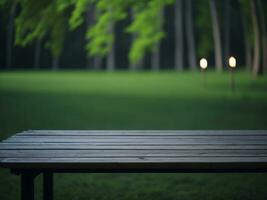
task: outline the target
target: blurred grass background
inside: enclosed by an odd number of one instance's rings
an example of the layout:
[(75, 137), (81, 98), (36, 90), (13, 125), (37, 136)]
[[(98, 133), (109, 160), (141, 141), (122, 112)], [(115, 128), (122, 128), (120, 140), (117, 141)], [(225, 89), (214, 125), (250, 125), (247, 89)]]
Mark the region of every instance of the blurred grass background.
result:
[[(204, 87), (201, 74), (190, 72), (176, 73), (169, 71), (159, 73), (143, 72), (139, 73), (117, 72), (113, 73), (74, 71), (52, 72), (40, 72), (19, 71), (15, 72), (0, 72), (0, 140), (5, 138), (17, 132), (29, 129), (143, 129), (219, 129), (267, 129), (267, 77), (262, 77), (254, 80), (249, 73), (239, 71), (236, 75), (236, 92), (231, 92), (229, 85), (229, 73), (219, 74), (215, 72), (208, 72), (206, 86)], [(55, 200), (63, 200), (114, 199), (123, 200), (152, 199), (158, 200), (171, 199), (191, 200), (200, 199), (207, 200), (211, 199), (244, 200), (267, 200), (267, 175), (263, 174), (56, 174), (55, 179)], [(12, 200), (19, 199), (19, 178), (10, 174), (8, 170), (0, 169), (0, 200)], [(41, 199), (41, 178), (38, 178), (36, 187), (38, 199)]]

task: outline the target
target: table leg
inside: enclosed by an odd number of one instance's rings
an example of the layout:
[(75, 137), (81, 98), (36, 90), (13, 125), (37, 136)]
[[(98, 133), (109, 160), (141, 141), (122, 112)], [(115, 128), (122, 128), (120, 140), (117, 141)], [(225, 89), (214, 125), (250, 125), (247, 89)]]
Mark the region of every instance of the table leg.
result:
[(34, 200), (34, 178), (35, 178), (34, 174), (28, 173), (25, 173), (21, 174), (21, 200)]
[(43, 173), (43, 199), (46, 200), (53, 200), (53, 173), (46, 172), (48, 173)]

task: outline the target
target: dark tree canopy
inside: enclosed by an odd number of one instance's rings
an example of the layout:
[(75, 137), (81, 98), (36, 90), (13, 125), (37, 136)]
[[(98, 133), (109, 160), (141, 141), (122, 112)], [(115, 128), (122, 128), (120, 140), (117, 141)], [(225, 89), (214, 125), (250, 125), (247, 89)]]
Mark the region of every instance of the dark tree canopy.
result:
[[(9, 20), (9, 27), (13, 25), (15, 34), (14, 44), (24, 47), (31, 46), (39, 41), (44, 41), (45, 45), (55, 59), (61, 56), (66, 44), (76, 42), (76, 50), (78, 44), (81, 45), (80, 35), (81, 30), (84, 30), (84, 42), (80, 48), (84, 48), (88, 57), (94, 57), (103, 58), (107, 57), (115, 46), (117, 51), (118, 43), (122, 42), (124, 37), (128, 37), (128, 42), (123, 47), (128, 56), (129, 63), (136, 63), (146, 60), (146, 55), (158, 48), (159, 56), (170, 57), (165, 55), (174, 51), (174, 46), (170, 45), (171, 41), (177, 33), (172, 32), (177, 24), (174, 21), (179, 19), (174, 17), (175, 12), (173, 8), (178, 0), (70, 0), (1, 0), (0, 3), (2, 17), (1, 20), (5, 22)], [(190, 16), (183, 11), (180, 31), (187, 33), (183, 37), (190, 45), (182, 49), (184, 57), (191, 52), (197, 52), (197, 58), (205, 57), (211, 58), (215, 51), (214, 63), (219, 63), (217, 59), (221, 56), (226, 60), (225, 54), (235, 54), (244, 59), (248, 65), (254, 61), (253, 69), (258, 68), (257, 75), (266, 63), (266, 28), (266, 2), (259, 0), (230, 0), (226, 3), (218, 0), (192, 0), (192, 16), (193, 22), (189, 25)], [(188, 8), (184, 0), (181, 0), (182, 11)], [(79, 35), (72, 41), (68, 40), (70, 34)], [(16, 15), (13, 22), (11, 17), (12, 9)], [(85, 26), (89, 16), (91, 21), (90, 25)], [(187, 61), (183, 65), (190, 65), (195, 62)], [(242, 28), (244, 33), (240, 34), (237, 30)], [(230, 43), (236, 39), (234, 46)], [(255, 56), (258, 57), (259, 61), (255, 61)], [(232, 17), (227, 23), (228, 16)], [(228, 48), (227, 52), (221, 48)], [(157, 58), (157, 62), (164, 62)], [(229, 27), (226, 32), (224, 27)], [(261, 45), (255, 45), (259, 41)], [(166, 29), (167, 25), (172, 28)], [(186, 41), (182, 47), (187, 45)], [(224, 9), (228, 6), (228, 11)], [(259, 33), (257, 37), (257, 29)], [(191, 59), (195, 57), (191, 55)]]

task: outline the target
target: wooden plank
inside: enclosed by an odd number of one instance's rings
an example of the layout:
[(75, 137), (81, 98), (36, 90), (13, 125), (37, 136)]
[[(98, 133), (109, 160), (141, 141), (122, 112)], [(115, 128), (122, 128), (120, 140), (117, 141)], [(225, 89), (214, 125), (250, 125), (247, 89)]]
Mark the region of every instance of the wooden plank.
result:
[[(222, 158), (222, 159), (231, 158), (246, 158), (250, 157), (259, 158), (263, 161), (267, 156), (266, 154), (262, 155), (246, 154), (248, 155), (236, 154), (232, 155), (222, 154), (214, 154), (210, 155), (196, 154), (186, 154), (179, 156), (181, 155), (168, 155), (160, 154), (144, 155), (134, 154), (130, 155), (126, 154), (110, 155), (84, 155), (71, 154), (66, 156), (65, 154), (63, 155), (56, 155), (52, 157), (46, 154), (47, 155), (42, 155), (38, 156), (35, 154), (33, 155), (25, 156), (19, 155), (15, 155), (6, 157), (2, 157), (2, 162), (7, 158), (19, 158), (27, 160), (29, 158), (33, 159), (36, 158), (50, 158), (57, 159), (59, 158), (70, 159), (74, 158), (79, 159), (89, 158), (102, 159), (115, 159), (138, 158), (142, 159), (151, 158), (162, 158), (166, 159), (171, 158), (188, 158), (188, 159), (197, 157), (202, 158), (208, 158), (212, 159), (215, 157), (219, 159)], [(75, 162), (76, 161), (72, 162), (75, 163)]]
[(267, 164), (267, 157), (253, 157), (255, 156), (249, 157), (215, 157), (217, 156), (211, 157), (200, 157), (196, 156), (194, 157), (187, 157), (171, 158), (167, 157), (154, 158), (150, 157), (146, 158), (140, 157), (141, 158), (136, 157), (130, 158), (125, 157), (117, 158), (61, 158), (7, 158), (2, 160), (2, 164), (9, 163), (32, 163), (30, 164), (39, 163), (83, 163), (87, 164), (94, 163), (146, 163), (163, 163), (161, 164), (168, 163), (244, 163), (263, 163)]
[(56, 140), (69, 139), (69, 140), (73, 139), (78, 140), (76, 139), (87, 140), (173, 140), (191, 139), (198, 140), (210, 139), (215, 140), (267, 140), (267, 135), (263, 136), (250, 136), (252, 135), (244, 136), (231, 136), (233, 135), (223, 136), (224, 135), (217, 136), (211, 135), (213, 136), (200, 136), (196, 135), (192, 136), (164, 136), (160, 135), (154, 136), (106, 136), (64, 136), (45, 136), (36, 135), (32, 136), (13, 136), (5, 140), (5, 141), (30, 140), (36, 140), (34, 139), (43, 140)]
[(244, 135), (236, 134), (204, 134), (200, 135), (196, 134), (195, 135), (191, 134), (175, 134), (171, 135), (165, 134), (150, 135), (148, 134), (140, 135), (136, 134), (122, 135), (100, 135), (96, 134), (82, 135), (76, 134), (78, 135), (73, 134), (69, 135), (58, 134), (50, 135), (37, 134), (27, 135), (21, 135), (17, 134), (10, 137), (8, 138), (22, 138), (20, 139), (27, 138), (108, 138), (132, 138), (130, 139), (138, 138), (148, 138), (146, 139), (154, 138), (158, 139), (167, 138), (219, 138), (217, 139), (224, 138), (244, 138), (242, 137), (249, 138), (266, 138), (267, 134), (242, 134)]
[(104, 149), (111, 150), (150, 150), (148, 149), (157, 150), (189, 150), (193, 149), (198, 150), (219, 150), (223, 149), (228, 150), (240, 150), (244, 149), (251, 150), (256, 149), (254, 150), (260, 149), (265, 150), (267, 149), (267, 145), (167, 145), (163, 146), (151, 145), (146, 146), (146, 145), (142, 146), (124, 145), (114, 146), (104, 145), (87, 145), (83, 143), (60, 143), (60, 145), (53, 143), (0, 143), (0, 150), (21, 150), (19, 149), (29, 150), (33, 149), (36, 150), (40, 149), (41, 150), (76, 150), (74, 149), (81, 150), (106, 150)]
[[(44, 145), (49, 144), (59, 145), (63, 144), (76, 145), (76, 147), (79, 143), (81, 145), (94, 146), (128, 146), (126, 145), (133, 146), (192, 146), (199, 145), (197, 146), (206, 145), (219, 145), (221, 146), (226, 145), (224, 146), (231, 145), (237, 145), (241, 146), (241, 145), (245, 146), (254, 145), (266, 145), (266, 141), (216, 141), (212, 142), (206, 141), (197, 141), (199, 142), (191, 141), (164, 141), (159, 142), (147, 141), (139, 141), (141, 142), (135, 141), (131, 141), (123, 142), (125, 141), (113, 142), (104, 142), (106, 141), (100, 142), (96, 142), (92, 141), (92, 142), (87, 141), (83, 142), (79, 141), (73, 143), (69, 141), (64, 141), (60, 142), (54, 141), (56, 142), (48, 141), (42, 141), (44, 142), (37, 141), (36, 144), (40, 143)], [(33, 142), (28, 142), (25, 141), (21, 142), (6, 142), (5, 145), (9, 145), (10, 143), (10, 147), (12, 144), (21, 145), (26, 145), (24, 144), (32, 145), (35, 143)]]
[(171, 157), (192, 156), (209, 157), (211, 156), (226, 157), (230, 156), (235, 157), (259, 156), (263, 157), (263, 156), (267, 157), (267, 150), (2, 150), (0, 153), (0, 157), (10, 158), (15, 157), (23, 157), (28, 158), (26, 157), (39, 158), (43, 157), (50, 158), (48, 157), (60, 158), (77, 157), (75, 158), (94, 157)]
[(215, 135), (219, 136), (220, 135), (242, 135), (240, 136), (247, 135), (253, 135), (251, 136), (260, 135), (267, 135), (267, 131), (263, 130), (215, 130), (210, 130), (200, 131), (198, 130), (190, 131), (181, 130), (183, 131), (167, 130), (114, 130), (110, 131), (104, 130), (90, 130), (92, 131), (84, 130), (51, 130), (35, 130), (31, 131), (28, 131), (16, 134), (21, 136), (26, 135), (24, 136), (30, 135), (28, 136), (37, 135), (49, 136), (60, 135), (78, 135), (82, 136), (91, 135), (100, 136), (98, 135), (106, 136), (110, 135), (115, 136), (120, 136), (124, 135), (133, 136), (141, 135), (148, 136), (148, 135), (153, 136), (169, 136), (182, 135), (186, 136), (191, 135), (207, 135), (205, 136)]
[[(70, 145), (74, 143), (80, 143), (85, 145), (112, 146), (127, 146), (125, 145), (134, 146), (160, 146), (187, 145), (212, 145), (210, 144), (217, 145), (267, 145), (267, 141), (263, 140), (255, 141), (252, 140), (248, 141), (242, 141), (238, 140), (234, 141), (230, 140), (201, 140), (195, 141), (197, 140), (179, 140), (175, 141), (175, 140), (154, 141), (102, 141), (95, 141), (85, 140), (87, 141), (79, 140), (74, 140), (76, 141), (68, 140), (53, 141), (49, 140), (33, 140), (29, 141), (16, 141), (17, 144), (22, 143), (44, 143), (42, 144), (48, 143), (52, 143), (56, 144), (61, 145), (61, 143), (69, 143)], [(14, 143), (14, 141), (6, 141), (6, 143)]]
[(110, 170), (128, 170), (145, 169), (149, 170), (158, 169), (204, 169), (208, 170), (215, 169), (247, 169), (254, 170), (259, 169), (267, 171), (267, 131), (137, 131), (115, 131), (28, 131), (18, 134), (3, 141), (0, 145), (0, 165), (11, 168), (30, 169), (46, 168), (49, 169), (90, 169), (99, 170), (103, 169)]
[(186, 154), (182, 156), (176, 155), (168, 155), (168, 156), (163, 154), (145, 155), (137, 155), (139, 154), (129, 155), (122, 154), (114, 155), (96, 155), (98, 156), (90, 155), (80, 155), (78, 156), (74, 154), (72, 154), (67, 156), (63, 155), (59, 155), (51, 157), (52, 156), (47, 155), (43, 155), (39, 156), (35, 155), (27, 156), (16, 155), (8, 157), (4, 157), (0, 159), (11, 158), (20, 158), (24, 159), (33, 158), (31, 159), (38, 158), (51, 158), (55, 159), (60, 158), (71, 158), (82, 159), (86, 158), (105, 159), (111, 159), (123, 158), (121, 159), (128, 158), (143, 158), (141, 159), (150, 158), (176, 158), (189, 158), (187, 159), (194, 157), (204, 158), (208, 158), (213, 159), (214, 157), (221, 158), (244, 158), (251, 157), (263, 159), (267, 157), (265, 153), (265, 155), (257, 155), (255, 156), (254, 154), (242, 155), (236, 154), (232, 156), (230, 156), (226, 154), (201, 155), (195, 154)]
[(101, 142), (106, 141), (110, 142), (115, 141), (115, 142), (122, 141), (151, 141), (151, 142), (155, 141), (159, 142), (160, 141), (168, 141), (172, 140), (179, 141), (197, 141), (195, 142), (202, 141), (267, 141), (267, 136), (175, 136), (177, 137), (173, 136), (166, 137), (168, 136), (160, 137), (146, 137), (144, 136), (140, 137), (118, 136), (108, 137), (100, 136), (102, 137), (93, 136), (95, 137), (81, 136), (61, 136), (57, 137), (53, 136), (25, 136), (21, 137), (17, 136), (13, 136), (3, 141), (4, 142), (34, 142), (43, 141), (50, 142), (48, 141), (56, 142), (54, 141), (62, 142), (67, 141), (80, 142), (80, 141), (84, 142), (88, 141), (89, 142)]

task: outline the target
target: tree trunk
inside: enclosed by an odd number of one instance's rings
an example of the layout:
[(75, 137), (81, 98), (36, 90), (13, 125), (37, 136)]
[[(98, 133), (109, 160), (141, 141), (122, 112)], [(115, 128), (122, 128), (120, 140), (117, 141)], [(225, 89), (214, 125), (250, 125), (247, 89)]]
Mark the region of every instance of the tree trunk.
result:
[[(132, 71), (142, 70), (144, 67), (144, 58), (141, 59), (141, 60), (135, 63), (133, 63), (129, 61), (130, 64), (129, 69)], [(134, 36), (133, 37), (134, 39)]]
[(260, 0), (258, 0), (259, 16), (261, 25), (261, 29), (262, 35), (261, 33), (262, 41), (262, 64), (263, 66), (261, 70), (260, 69), (260, 73), (263, 73), (263, 70), (266, 70), (267, 72), (267, 39), (266, 24), (263, 8), (262, 1)]
[[(137, 71), (139, 67), (139, 62), (136, 62), (134, 63), (130, 61), (132, 60), (128, 59), (129, 65), (129, 70), (133, 71)], [(132, 43), (135, 39), (135, 36), (133, 34), (132, 39)]]
[[(100, 56), (96, 55), (92, 56), (91, 61), (90, 60), (90, 59), (87, 54), (87, 67), (88, 69), (91, 62), (92, 64), (92, 68), (95, 70), (100, 70), (102, 66), (103, 58)], [(91, 26), (92, 24), (96, 22), (97, 18), (97, 15), (96, 8), (92, 6), (90, 6), (89, 8), (88, 6), (87, 15), (87, 27)], [(91, 13), (89, 13), (89, 11), (91, 8)], [(91, 17), (91, 21), (90, 19)]]
[(185, 8), (186, 16), (186, 30), (188, 51), (188, 61), (190, 69), (195, 70), (197, 69), (196, 57), (196, 53), (194, 29), (193, 21), (192, 16), (193, 12), (192, 11), (192, 0), (186, 0)]
[(16, 12), (16, 4), (13, 4), (10, 10), (8, 22), (7, 31), (6, 49), (6, 69), (10, 69), (10, 68), (12, 64), (12, 52), (13, 48), (14, 28), (14, 20)]
[[(131, 63), (133, 62), (129, 61), (129, 69), (132, 71), (136, 71), (143, 68), (144, 66), (143, 67), (144, 63), (144, 58), (142, 58), (142, 59), (135, 63)], [(131, 13), (131, 18), (133, 22), (135, 18), (135, 12), (132, 8)], [(135, 33), (132, 35), (132, 43), (133, 43), (137, 36)]]
[(183, 70), (184, 65), (183, 54), (184, 50), (184, 46), (183, 39), (184, 41), (183, 23), (183, 0), (176, 0), (175, 5), (175, 17), (174, 21), (175, 37), (175, 69), (178, 70)]
[[(114, 42), (113, 40), (112, 45), (109, 53), (107, 57), (107, 71), (114, 71), (115, 67), (115, 35), (114, 37)], [(116, 34), (114, 32), (114, 24), (115, 23), (111, 22), (109, 28), (110, 33)]]
[[(94, 6), (90, 5), (87, 7), (86, 16), (86, 30), (89, 30), (93, 23), (94, 19), (94, 14), (93, 7)], [(86, 68), (89, 69), (90, 69), (92, 64), (92, 60), (91, 56), (88, 55), (90, 54), (85, 53), (87, 54), (86, 57)], [(88, 40), (88, 38), (86, 42), (90, 42)]]
[(115, 51), (114, 44), (113, 44), (107, 58), (107, 71), (114, 71), (115, 67)]
[(133, 71), (142, 70), (144, 67), (144, 58), (139, 61), (135, 63), (131, 63), (130, 61), (130, 70)]
[[(160, 46), (161, 44), (159, 40), (155, 45), (153, 51), (152, 49), (151, 60), (152, 71), (159, 71), (160, 69)], [(159, 30), (159, 32), (162, 28), (162, 19), (164, 14), (162, 8), (159, 12), (160, 20), (161, 20), (158, 28)]]
[[(136, 71), (138, 67), (138, 62), (134, 63), (130, 61), (132, 60), (128, 59), (129, 61), (129, 69), (132, 71)], [(135, 12), (132, 8), (130, 12), (131, 18), (131, 20), (134, 21), (135, 17)], [(136, 38), (136, 35), (135, 32), (132, 36), (131, 40), (132, 44), (134, 42)]]
[(152, 71), (159, 71), (160, 69), (160, 43), (157, 43), (154, 48), (151, 55), (151, 61)]
[(231, 23), (231, 13), (230, 0), (224, 0), (225, 19), (224, 24), (224, 64), (227, 69), (228, 65), (228, 61), (230, 56), (230, 41)]
[(212, 19), (213, 35), (214, 40), (215, 52), (215, 66), (217, 71), (222, 71), (223, 67), (222, 56), (222, 49), (221, 38), (219, 22), (217, 10), (215, 0), (209, 0), (210, 4), (211, 15)]
[(251, 5), (252, 21), (254, 33), (254, 46), (253, 69), (252, 67), (253, 74), (254, 76), (258, 76), (260, 72), (260, 32), (259, 21), (257, 15), (257, 9), (256, 0), (250, 0)]
[(249, 71), (251, 70), (252, 62), (251, 48), (249, 35), (247, 22), (245, 16), (243, 12), (242, 15), (242, 24), (244, 36), (244, 40), (245, 52), (245, 60), (246, 66)]
[(36, 42), (34, 56), (34, 68), (36, 69), (40, 69), (40, 64), (41, 48), (41, 43), (42, 43), (41, 39), (38, 39)]
[(53, 57), (52, 62), (52, 69), (56, 71), (57, 70), (59, 69), (59, 57)]
[(102, 66), (102, 58), (98, 56), (95, 56), (93, 59), (93, 66), (94, 70), (100, 70)]

